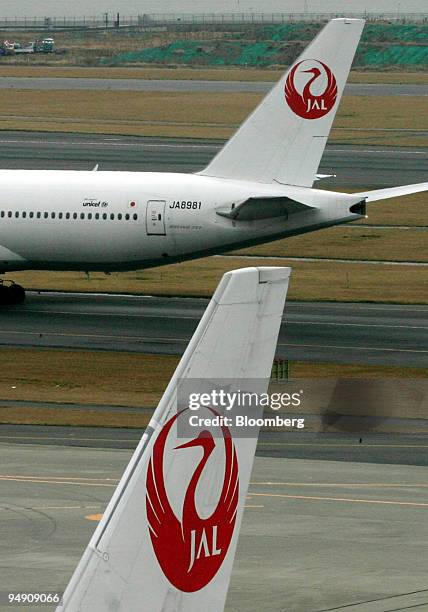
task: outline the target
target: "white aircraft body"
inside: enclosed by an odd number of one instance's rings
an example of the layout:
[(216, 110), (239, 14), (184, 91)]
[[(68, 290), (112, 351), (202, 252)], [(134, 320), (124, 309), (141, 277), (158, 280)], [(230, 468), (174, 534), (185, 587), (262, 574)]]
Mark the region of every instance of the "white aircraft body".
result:
[[(364, 25), (364, 20), (340, 18), (330, 21), (206, 168), (197, 174), (63, 171), (0, 170), (0, 273), (26, 269), (101, 271), (129, 270), (172, 263), (291, 236), (357, 220), (365, 216), (367, 202), (427, 190), (428, 183), (351, 194), (331, 192), (312, 188), (314, 183), (325, 176), (316, 174), (341, 97)], [(25, 295), (23, 288), (14, 283), (10, 289), (4, 284), (0, 288), (0, 299), (10, 303), (22, 301)]]
[(212, 417), (215, 412), (210, 406), (194, 412), (179, 401), (178, 387), (187, 381), (196, 390), (196, 382), (225, 381), (229, 394), (243, 390), (266, 394), (277, 341), (291, 269), (262, 267), (232, 271), (224, 275), (193, 336), (106, 510), (67, 587), (57, 612), (202, 612), (221, 612), (224, 608), (257, 441), (258, 429), (252, 437), (239, 437), (231, 433), (232, 428), (204, 423), (195, 427), (190, 436), (180, 437), (178, 427), (180, 420), (196, 414), (200, 417)]

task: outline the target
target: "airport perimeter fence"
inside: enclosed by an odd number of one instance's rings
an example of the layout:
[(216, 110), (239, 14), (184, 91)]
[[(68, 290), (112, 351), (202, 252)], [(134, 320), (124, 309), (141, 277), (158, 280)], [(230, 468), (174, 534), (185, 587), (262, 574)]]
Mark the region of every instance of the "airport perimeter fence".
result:
[[(4, 30), (23, 29), (46, 30), (79, 29), (149, 28), (158, 27), (179, 26), (267, 24), (277, 24), (306, 21), (311, 22), (324, 22), (336, 17), (343, 17), (343, 14), (331, 13), (306, 13), (201, 13), (187, 14), (183, 13), (147, 14), (132, 16), (123, 16), (119, 14), (104, 14), (100, 16), (82, 17), (44, 17), (0, 18), (0, 29)], [(363, 18), (371, 22), (428, 23), (428, 13), (408, 13), (397, 11), (389, 13), (376, 13), (368, 12), (347, 14), (346, 16), (352, 18)]]

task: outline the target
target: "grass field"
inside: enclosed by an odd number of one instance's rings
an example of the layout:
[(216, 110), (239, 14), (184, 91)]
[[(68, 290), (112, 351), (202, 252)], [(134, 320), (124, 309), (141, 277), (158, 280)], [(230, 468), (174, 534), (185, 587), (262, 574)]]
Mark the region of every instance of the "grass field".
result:
[[(217, 93), (173, 92), (169, 93), (155, 92), (92, 91), (0, 90), (0, 129), (13, 129), (79, 132), (212, 138), (228, 138), (259, 102), (262, 96), (255, 93)], [(392, 144), (410, 144), (414, 141), (421, 146), (428, 144), (427, 135), (416, 136), (407, 130), (428, 130), (428, 117), (425, 97), (381, 97), (346, 96), (342, 101), (334, 126), (332, 140)], [(405, 132), (389, 133), (377, 132), (383, 130), (406, 130)]]
[[(139, 354), (79, 351), (23, 349), (1, 348), (0, 353), (0, 423), (44, 424), (119, 427), (146, 427), (150, 415), (134, 413), (91, 410), (91, 404), (118, 405), (128, 407), (152, 407), (156, 406), (180, 358), (173, 356), (158, 356)], [(415, 368), (404, 369), (393, 367), (340, 365), (334, 364), (293, 362), (290, 367), (292, 378), (426, 378), (427, 370)], [(49, 408), (40, 408), (18, 405), (21, 400), (37, 402), (46, 401), (83, 404), (85, 409)], [(17, 400), (16, 406), (2, 406), (1, 400)], [(92, 384), (96, 378), (97, 385)]]
[(30, 271), (13, 273), (13, 278), (27, 288), (38, 289), (91, 292), (126, 292), (138, 294), (200, 296), (210, 297), (223, 274), (232, 269), (250, 266), (291, 266), (293, 270), (288, 299), (297, 300), (316, 300), (339, 301), (407, 303), (428, 304), (428, 265), (423, 267), (330, 262), (332, 261), (304, 262), (270, 258), (246, 258), (230, 256), (230, 257), (213, 257), (177, 264), (133, 272), (116, 273), (106, 276), (100, 273), (91, 274), (89, 281), (83, 273)]
[(263, 256), (301, 256), (321, 258), (335, 258), (371, 260), (414, 261), (428, 262), (428, 233), (422, 230), (414, 229), (405, 230), (396, 228), (375, 229), (341, 226), (323, 230), (315, 235), (311, 233), (289, 238), (233, 252), (236, 254), (247, 254)]
[[(376, 225), (379, 224), (392, 225), (428, 226), (427, 193), (419, 193), (399, 198), (394, 198), (369, 204), (367, 208), (368, 218), (356, 223), (356, 225), (363, 223)], [(368, 186), (353, 190), (356, 192), (364, 191)]]
[[(129, 78), (152, 79), (234, 81), (259, 81), (274, 82), (279, 79), (285, 69), (277, 69), (229, 68), (196, 68), (186, 67), (168, 68), (146, 67), (67, 67), (24, 65), (0, 65), (0, 76), (68, 78), (69, 77), (84, 78)], [(374, 71), (351, 71), (348, 82), (353, 83), (380, 83), (403, 84), (421, 84), (428, 83), (428, 73), (421, 70), (413, 72), (404, 72), (396, 71), (384, 72), (372, 70)]]

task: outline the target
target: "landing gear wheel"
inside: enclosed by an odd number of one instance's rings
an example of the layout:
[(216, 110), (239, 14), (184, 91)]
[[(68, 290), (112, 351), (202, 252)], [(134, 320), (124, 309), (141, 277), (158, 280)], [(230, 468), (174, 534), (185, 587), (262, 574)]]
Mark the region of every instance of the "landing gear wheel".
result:
[(25, 298), (25, 291), (24, 289), (21, 285), (13, 283), (8, 287), (9, 293), (9, 297), (11, 301), (12, 304), (20, 304), (24, 302)]
[(0, 305), (11, 305), (20, 304), (24, 302), (25, 298), (25, 290), (21, 285), (17, 284), (12, 281), (8, 284), (4, 281), (0, 281)]

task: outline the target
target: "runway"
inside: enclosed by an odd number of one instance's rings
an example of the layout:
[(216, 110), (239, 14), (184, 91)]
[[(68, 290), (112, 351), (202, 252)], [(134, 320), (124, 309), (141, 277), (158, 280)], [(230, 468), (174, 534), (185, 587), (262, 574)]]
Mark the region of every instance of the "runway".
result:
[[(51, 77), (15, 77), (3, 76), (0, 80), (0, 89), (61, 90), (129, 91), (141, 91), (176, 92), (235, 93), (239, 92), (254, 93), (267, 93), (273, 86), (274, 82), (256, 81), (232, 81), (161, 79), (84, 78), (68, 77), (63, 78)], [(344, 95), (371, 96), (428, 96), (428, 84), (366, 84), (355, 83), (346, 85)]]
[[(195, 172), (205, 167), (224, 143), (220, 140), (114, 136), (82, 134), (24, 132), (2, 131), (0, 135), (0, 168), (90, 170), (99, 162), (101, 170), (151, 171), (176, 172)], [(327, 146), (320, 167), (320, 173), (337, 174), (336, 178), (324, 180), (319, 185), (334, 189), (357, 187), (378, 188), (427, 181), (428, 150), (421, 147), (372, 147), (365, 145), (339, 145), (332, 143)], [(399, 144), (399, 135), (395, 134)], [(402, 131), (404, 137), (408, 132)]]
[[(165, 354), (182, 354), (200, 319), (208, 301), (203, 299), (146, 297), (93, 294), (29, 293), (26, 303), (17, 307), (1, 307), (0, 312), (0, 345), (124, 351)], [(326, 361), (341, 363), (354, 363), (396, 365), (404, 367), (428, 367), (428, 307), (382, 304), (322, 303), (287, 302), (277, 348), (277, 356), (293, 360)]]
[[(426, 467), (414, 461), (415, 445), (427, 446), (427, 441), (402, 438), (374, 438), (366, 444), (358, 445), (359, 458), (353, 452), (357, 442), (350, 437), (309, 439), (293, 433), (300, 458), (292, 458), (293, 440), (283, 439), (282, 452), (275, 457), (263, 455), (263, 439), (255, 462), (225, 612), (277, 612), (281, 611), (316, 612), (338, 611), (377, 612), (415, 608), (423, 610), (428, 608), (428, 589), (426, 581), (428, 562), (424, 544), (428, 538), (428, 495)], [(3, 466), (0, 472), (0, 507), (2, 526), (0, 611), (13, 610), (4, 603), (8, 592), (30, 592), (63, 591), (102, 513), (131, 454), (130, 449), (33, 444), (19, 445), (9, 440), (0, 442)], [(330, 449), (330, 461), (314, 458), (319, 447)], [(109, 431), (97, 430), (107, 438), (117, 434)], [(40, 428), (42, 433), (49, 436), (52, 428)], [(51, 608), (31, 606), (34, 612)]]

